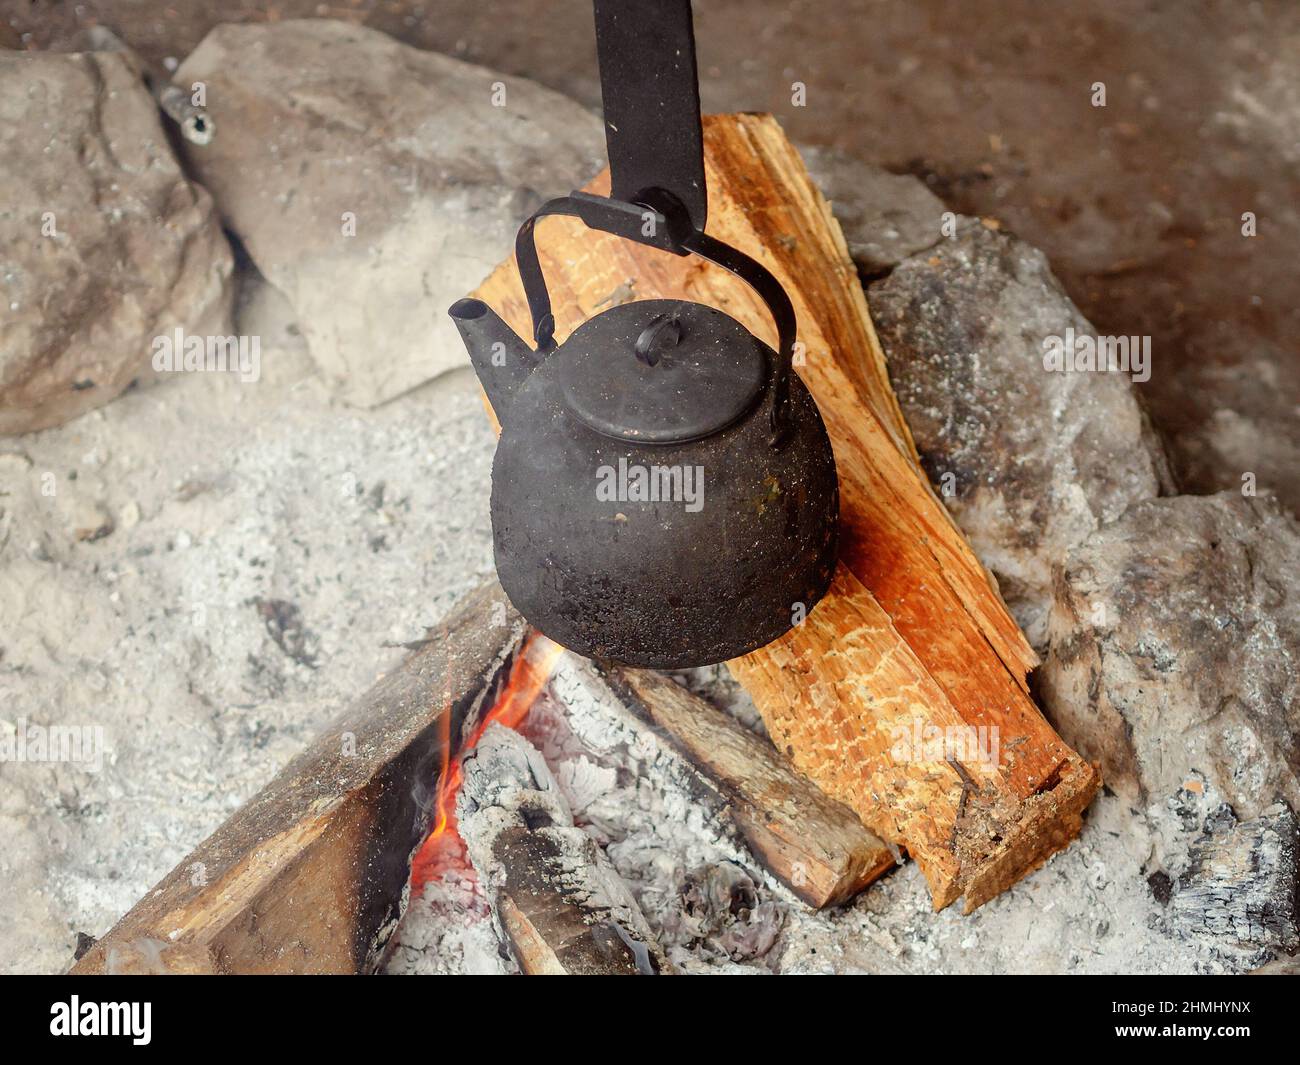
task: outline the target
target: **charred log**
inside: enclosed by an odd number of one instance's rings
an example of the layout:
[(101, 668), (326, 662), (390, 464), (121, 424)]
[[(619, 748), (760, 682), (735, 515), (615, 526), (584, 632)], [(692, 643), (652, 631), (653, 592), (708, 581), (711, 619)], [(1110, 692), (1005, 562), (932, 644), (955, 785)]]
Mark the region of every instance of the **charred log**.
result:
[(672, 972), (670, 968), (632, 894), (595, 841), (578, 828), (543, 757), (522, 736), (493, 723), (464, 763), (464, 781), (458, 803), (459, 830), (486, 891), (503, 939), (508, 942), (523, 972), (530, 975), (655, 975)]
[(798, 774), (772, 745), (726, 714), (663, 675), (646, 670), (611, 667), (604, 676), (632, 712), (653, 727), (713, 787), (718, 815), (732, 822), (757, 860), (808, 904), (818, 908), (846, 901), (894, 864), (895, 854), (844, 805), (829, 799), (806, 778)]

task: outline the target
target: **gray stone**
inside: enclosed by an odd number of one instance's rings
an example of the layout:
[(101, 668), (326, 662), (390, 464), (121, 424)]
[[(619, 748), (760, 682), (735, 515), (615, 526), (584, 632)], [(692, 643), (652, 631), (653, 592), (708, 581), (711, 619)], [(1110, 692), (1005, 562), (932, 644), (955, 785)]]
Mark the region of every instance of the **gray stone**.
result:
[(223, 331), (228, 317), (232, 260), (207, 193), (184, 178), (165, 137), (155, 103), (141, 83), (138, 66), (124, 53), (24, 54), (0, 51), (0, 268), (0, 434), (18, 434), (58, 425), (114, 398), (149, 365), (152, 339), (180, 327), (194, 335)]
[(477, 284), (511, 251), (516, 227), (542, 200), (569, 192), (599, 170), (604, 152), (600, 119), (565, 97), (527, 81), (401, 44), (378, 32), (342, 22), (310, 20), (215, 27), (175, 74), (178, 84), (206, 83), (208, 110), (221, 131), (209, 146), (187, 148), (191, 162), (263, 274), (285, 293), (296, 312), (312, 356), (338, 395), (354, 405), (376, 406), (466, 361), (463, 346), (445, 311)]
[(1130, 503), (1157, 495), (1169, 482), (1165, 459), (1137, 399), (1129, 375), (1112, 372), (1053, 372), (1044, 368), (1044, 339), (1073, 328), (1079, 336), (1094, 332), (1052, 274), (1043, 254), (1020, 241), (966, 220), (952, 239), (900, 263), (888, 277), (869, 286), (868, 302), (889, 363), (890, 376), (929, 477), (988, 568), (994, 573), (1010, 609), (1036, 649), (1044, 647), (1053, 567), (1103, 523), (1118, 517)]
[(812, 178), (832, 205), (832, 210), (843, 231), (850, 254), (861, 272), (869, 278), (887, 272), (906, 258), (935, 245), (942, 239), (941, 227), (947, 207), (916, 178), (906, 175), (896, 175), (860, 162), (828, 148), (805, 147), (800, 150)]
[(1043, 697), (1062, 736), (1087, 757), (1100, 761), (1107, 786), (1134, 800), (1159, 803), (1199, 777), (1243, 819), (1257, 818), (1280, 795), (1295, 809), (1300, 798), (1294, 749), (1300, 724), (1300, 526), (1275, 500), (1226, 492), (1214, 496), (1159, 499), (1139, 503), (1073, 551), (1059, 575), (1051, 623), (1051, 648), (1038, 677)]

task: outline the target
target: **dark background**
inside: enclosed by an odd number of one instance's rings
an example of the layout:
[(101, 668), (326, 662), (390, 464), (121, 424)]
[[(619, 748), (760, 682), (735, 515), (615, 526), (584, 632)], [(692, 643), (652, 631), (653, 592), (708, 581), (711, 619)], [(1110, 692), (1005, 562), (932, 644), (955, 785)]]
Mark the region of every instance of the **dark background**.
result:
[[(989, 216), (1046, 251), (1068, 290), (1101, 333), (1153, 336), (1152, 378), (1141, 390), (1187, 492), (1239, 487), (1246, 470), (1300, 508), (1300, 362), (1296, 344), (1300, 291), (1295, 264), (1300, 241), (1300, 5), (1289, 0), (1202, 2), (1191, 0), (696, 0), (696, 30), (705, 110), (771, 110), (799, 143), (829, 146), (891, 170), (916, 174), (958, 211)], [(185, 56), (215, 22), (320, 17), (351, 19), (411, 43), (533, 78), (597, 108), (599, 100), (591, 10), (585, 0), (348, 0), (262, 3), (0, 0), (0, 13), (27, 48), (66, 48), (79, 27), (101, 21), (154, 62)], [(1242, 237), (1241, 214), (1256, 212), (1259, 237)], [(791, 106), (791, 82), (807, 85), (807, 107)], [(1107, 107), (1091, 106), (1092, 84), (1106, 83)]]

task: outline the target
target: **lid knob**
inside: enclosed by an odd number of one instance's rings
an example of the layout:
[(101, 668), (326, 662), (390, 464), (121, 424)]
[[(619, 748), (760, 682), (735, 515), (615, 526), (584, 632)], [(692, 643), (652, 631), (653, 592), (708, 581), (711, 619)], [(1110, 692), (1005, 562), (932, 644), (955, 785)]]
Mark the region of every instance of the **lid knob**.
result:
[(660, 360), (659, 344), (663, 341), (675, 346), (679, 345), (683, 337), (683, 328), (680, 318), (675, 315), (660, 314), (655, 316), (637, 338), (634, 346), (636, 357), (648, 366), (655, 366)]

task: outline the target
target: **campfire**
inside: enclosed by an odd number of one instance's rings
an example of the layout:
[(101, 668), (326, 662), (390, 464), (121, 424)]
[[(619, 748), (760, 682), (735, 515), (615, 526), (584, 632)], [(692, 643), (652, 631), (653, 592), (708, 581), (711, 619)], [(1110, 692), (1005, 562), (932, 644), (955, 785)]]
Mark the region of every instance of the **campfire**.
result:
[[(656, 904), (675, 909), (671, 917), (656, 911), (654, 924), (670, 928), (675, 942), (724, 960), (760, 958), (774, 943), (783, 911), (769, 896), (801, 897), (817, 907), (845, 899), (893, 864), (895, 853), (788, 768), (761, 735), (675, 681), (647, 671), (595, 667), (535, 633), (525, 637), (499, 693), (466, 728), (456, 756), (444, 758), (429, 833), (412, 858), (408, 911), (389, 950), (389, 971), (444, 972), (465, 968), (529, 973), (665, 973), (674, 970), (636, 898), (651, 889)], [(724, 860), (695, 869), (655, 870), (665, 842), (692, 831), (646, 820), (670, 811), (700, 826), (698, 842)], [(510, 948), (487, 960), (481, 945), (499, 941)], [(615, 860), (601, 847), (617, 838), (625, 845)]]
[[(479, 18), (467, 52), (512, 56), (509, 74), (390, 38), (391, 10), (297, 20), (191, 5), (157, 34), (126, 12), (120, 36), (79, 6), (56, 34), (0, 29), (0, 83), (18, 108), (6, 129), (6, 328), (0, 331), (0, 684), (15, 712), (0, 724), (7, 803), (0, 829), (14, 912), (5, 965), (76, 973), (694, 974), (698, 973), (1252, 971), (1300, 951), (1297, 721), (1300, 544), (1285, 385), (1259, 269), (1239, 269), (1237, 315), (1221, 322), (1221, 265), (1278, 252), (1277, 196), (1238, 181), (1276, 139), (1275, 107), (1236, 107), (1236, 120), (1180, 141), (1233, 147), (1232, 200), (1109, 195), (1079, 137), (1034, 140), (1012, 77), (978, 129), (948, 92), (949, 138), (860, 121), (825, 72), (849, 54), (837, 36), (792, 76), (791, 108), (700, 117), (690, 0), (594, 1), (601, 111), (579, 47), (544, 79), (580, 90), (576, 100), (521, 75), (539, 69)], [(1132, 155), (1172, 128), (1136, 82), (1086, 98), (1087, 70), (1061, 78), (1058, 116)], [(915, 53), (886, 87), (972, 75), (949, 37), (905, 27), (895, 36)], [(1173, 249), (1178, 280), (1212, 281), (1190, 317), (1132, 298)], [(757, 53), (722, 97), (738, 108), (778, 89)], [(418, 9), (400, 36), (446, 46), (448, 21)], [(1073, 186), (1034, 166), (1064, 145), (1078, 151)], [(895, 173), (831, 150), (873, 141)], [(709, 34), (766, 17), (712, 11)], [(539, 42), (572, 27), (539, 18)]]
[[(427, 880), (438, 873), (447, 853), (461, 849), (454, 805), (464, 780), (463, 760), (472, 753), (489, 727), (495, 723), (509, 729), (519, 729), (549, 679), (563, 648), (537, 633), (531, 633), (515, 659), (502, 692), (486, 711), (468, 736), (457, 745), (448, 734), (443, 738), (443, 758), (437, 782), (437, 795), (432, 829), (412, 861), (411, 888), (418, 896)], [(450, 716), (443, 718), (450, 730)]]
[[(735, 965), (796, 972), (843, 945), (836, 910), (900, 863), (915, 862), (938, 909), (964, 897), (967, 913), (1010, 887), (1074, 838), (1099, 778), (1052, 730), (1030, 698), (1024, 678), (1035, 658), (966, 542), (931, 491), (907, 440), (851, 270), (826, 271), (844, 255), (839, 232), (779, 126), (759, 116), (725, 116), (704, 124), (714, 223), (739, 248), (772, 249), (813, 354), (798, 371), (824, 414), (840, 469), (841, 563), (826, 596), (782, 638), (726, 665), (674, 676), (587, 660), (530, 631), (495, 584), (467, 600), (414, 652), (153, 891), (78, 963), (78, 971), (375, 971), (670, 972)], [(737, 280), (606, 236), (555, 233), (543, 258), (561, 322), (583, 321), (629, 276), (724, 307), (759, 335), (773, 328), (761, 303)], [(523, 333), (529, 314), (512, 263), (505, 263), (477, 293)], [(790, 205), (779, 218), (759, 206), (777, 201)]]

